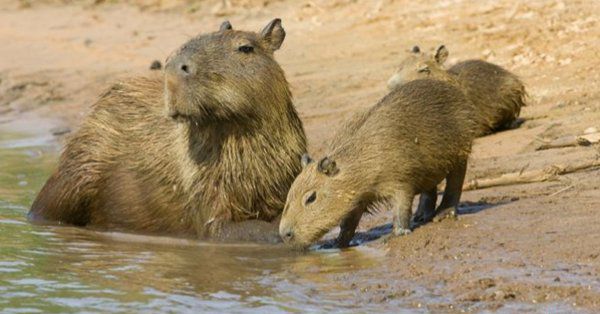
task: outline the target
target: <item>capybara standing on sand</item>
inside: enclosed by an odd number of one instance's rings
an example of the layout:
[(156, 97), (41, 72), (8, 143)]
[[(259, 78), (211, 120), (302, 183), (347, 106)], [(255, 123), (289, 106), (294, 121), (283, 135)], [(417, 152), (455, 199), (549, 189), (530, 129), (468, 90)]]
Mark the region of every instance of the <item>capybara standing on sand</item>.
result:
[(411, 80), (422, 78), (433, 78), (448, 81), (457, 85), (476, 106), (480, 124), (478, 131), (481, 136), (512, 127), (519, 116), (521, 107), (525, 106), (526, 91), (524, 85), (517, 76), (497, 65), (481, 60), (468, 60), (457, 64), (445, 71), (443, 65), (449, 53), (444, 45), (438, 47), (434, 56), (421, 52), (419, 47), (415, 46), (408, 57), (402, 61), (398, 70), (388, 81), (388, 87), (392, 89)]
[(293, 183), (288, 195), (279, 230), (284, 241), (293, 246), (303, 248), (317, 240), (333, 227), (340, 223), (341, 230), (336, 242), (339, 247), (347, 246), (352, 238), (361, 216), (373, 205), (384, 204), (394, 210), (394, 234), (399, 235), (409, 233), (414, 195), (422, 193), (418, 211), (425, 221), (436, 215), (437, 184), (446, 177), (446, 189), (437, 213), (450, 209), (457, 205), (461, 194), (469, 153), (474, 135), (474, 121), (470, 119), (473, 109), (461, 91), (449, 83), (437, 80), (424, 79), (410, 82), (395, 89), (370, 110), (356, 116), (335, 134), (324, 158), (313, 162), (307, 155), (303, 156), (303, 170)]
[(281, 213), (289, 187), (301, 169), (300, 158), (307, 148), (304, 131), (291, 100), (290, 90), (283, 71), (273, 57), (273, 52), (281, 46), (285, 36), (280, 20), (276, 18), (259, 33), (233, 30), (229, 22), (224, 22), (219, 31), (193, 38), (167, 59), (163, 77), (133, 79), (115, 85), (103, 94), (81, 126), (67, 144), (60, 158), (58, 169), (49, 179), (32, 205), (30, 219), (49, 221), (108, 229), (191, 237), (207, 237), (229, 240), (270, 240), (278, 238), (277, 227), (269, 222)]

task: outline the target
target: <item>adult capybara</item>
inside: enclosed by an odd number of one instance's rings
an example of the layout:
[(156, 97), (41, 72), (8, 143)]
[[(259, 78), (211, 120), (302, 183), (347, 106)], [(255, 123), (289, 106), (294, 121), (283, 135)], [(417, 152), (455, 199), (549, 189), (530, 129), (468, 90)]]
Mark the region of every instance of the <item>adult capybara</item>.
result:
[(392, 89), (411, 80), (422, 78), (433, 78), (447, 81), (457, 85), (476, 106), (480, 122), (479, 135), (486, 135), (501, 130), (513, 127), (521, 111), (521, 107), (525, 106), (526, 91), (524, 85), (517, 76), (497, 65), (481, 60), (469, 60), (458, 63), (447, 70), (444, 69), (443, 65), (447, 58), (449, 53), (444, 45), (438, 47), (434, 55), (421, 52), (419, 47), (415, 46), (408, 57), (402, 61), (398, 70), (388, 81), (388, 87)]
[[(325, 157), (314, 162), (307, 156), (303, 156), (303, 170), (293, 183), (288, 195), (279, 230), (285, 242), (296, 247), (304, 248), (320, 238), (335, 225), (340, 224), (341, 230), (336, 242), (339, 247), (347, 246), (352, 238), (361, 216), (373, 205), (383, 204), (394, 210), (394, 235), (409, 234), (413, 197), (421, 192), (418, 213), (428, 219), (457, 205), (461, 194), (469, 152), (474, 136), (474, 120), (470, 119), (473, 109), (463, 93), (451, 84), (438, 80), (424, 79), (410, 82), (395, 89), (369, 110), (354, 117), (338, 131), (329, 145)], [(436, 212), (437, 184), (446, 177), (446, 189), (441, 203)]]
[(280, 19), (274, 19), (259, 33), (233, 30), (229, 22), (224, 22), (219, 31), (193, 38), (168, 58), (163, 76), (132, 79), (115, 85), (103, 94), (79, 129), (68, 142), (60, 158), (58, 169), (47, 182), (32, 205), (30, 216), (32, 220), (54, 221), (81, 226), (191, 237), (207, 237), (230, 240), (270, 240), (279, 238), (276, 225), (268, 223), (281, 213), (289, 187), (301, 169), (300, 158), (307, 148), (302, 124), (292, 103), (290, 90), (283, 71), (273, 57), (273, 52), (280, 48), (285, 36)]

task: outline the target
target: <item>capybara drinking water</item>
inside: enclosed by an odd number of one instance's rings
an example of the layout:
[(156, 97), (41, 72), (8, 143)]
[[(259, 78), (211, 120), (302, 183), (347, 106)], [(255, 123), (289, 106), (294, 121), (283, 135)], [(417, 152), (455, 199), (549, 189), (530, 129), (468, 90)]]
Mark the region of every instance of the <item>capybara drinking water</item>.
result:
[(300, 157), (306, 152), (306, 142), (302, 124), (292, 103), (290, 90), (283, 71), (273, 57), (273, 52), (280, 48), (285, 36), (280, 20), (276, 18), (259, 33), (233, 30), (229, 22), (224, 22), (219, 31), (193, 38), (168, 58), (163, 75), (150, 78), (136, 78), (116, 84), (103, 94), (79, 129), (66, 144), (56, 171), (45, 184), (31, 208), (30, 218), (35, 221), (50, 221), (104, 229), (166, 234), (189, 237), (207, 237), (230, 240), (271, 240), (279, 238), (276, 225), (269, 223), (282, 212), (287, 192), (296, 175), (301, 171)]
[(497, 65), (481, 60), (469, 60), (458, 63), (447, 70), (444, 69), (443, 65), (449, 53), (444, 45), (437, 47), (435, 55), (423, 53), (418, 46), (414, 46), (408, 57), (402, 61), (398, 70), (388, 81), (388, 87), (392, 89), (411, 80), (422, 78), (433, 78), (448, 81), (458, 86), (475, 105), (480, 123), (478, 130), (479, 135), (484, 135), (512, 127), (519, 116), (521, 107), (525, 105), (526, 92), (524, 85), (517, 76)]
[[(373, 205), (382, 204), (394, 210), (394, 234), (399, 235), (409, 233), (414, 195), (422, 193), (418, 212), (426, 220), (457, 205), (461, 194), (469, 154), (474, 133), (474, 120), (470, 119), (473, 109), (463, 93), (451, 84), (438, 80), (423, 79), (410, 82), (393, 90), (371, 109), (355, 116), (336, 133), (323, 158), (313, 161), (307, 155), (303, 156), (303, 170), (293, 183), (288, 195), (279, 230), (284, 241), (295, 247), (305, 248), (340, 223), (341, 230), (336, 242), (339, 247), (347, 246), (352, 238), (361, 216)], [(436, 212), (437, 184), (446, 177), (446, 189), (441, 203)]]

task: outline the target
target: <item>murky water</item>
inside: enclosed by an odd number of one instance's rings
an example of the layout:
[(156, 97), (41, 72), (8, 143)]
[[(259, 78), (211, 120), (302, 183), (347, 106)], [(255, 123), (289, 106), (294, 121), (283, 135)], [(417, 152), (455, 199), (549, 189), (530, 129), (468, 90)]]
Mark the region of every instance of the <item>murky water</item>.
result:
[(33, 139), (2, 133), (0, 139), (0, 313), (95, 312), (240, 312), (317, 312), (347, 311), (351, 309), (369, 310), (369, 305), (355, 303), (353, 296), (356, 292), (341, 283), (333, 282), (323, 276), (373, 267), (381, 253), (372, 249), (360, 248), (343, 251), (327, 250), (305, 254), (296, 253), (279, 246), (237, 245), (222, 245), (164, 238), (142, 237), (120, 234), (95, 232), (80, 228), (30, 225), (26, 220), (26, 213), (35, 195), (54, 167), (57, 157), (56, 144), (39, 137)]

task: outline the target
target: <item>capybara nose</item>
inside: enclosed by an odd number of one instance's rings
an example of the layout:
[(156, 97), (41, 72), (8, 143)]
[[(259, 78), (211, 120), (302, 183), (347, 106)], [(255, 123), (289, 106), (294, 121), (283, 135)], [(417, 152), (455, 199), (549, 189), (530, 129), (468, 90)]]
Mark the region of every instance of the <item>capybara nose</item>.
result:
[(179, 74), (182, 76), (186, 76), (190, 75), (192, 70), (190, 66), (184, 63), (183, 63), (179, 65)]
[(287, 228), (280, 231), (280, 236), (282, 237), (283, 241), (287, 243), (288, 242), (292, 240), (294, 236), (294, 233), (292, 229), (291, 228)]
[(194, 74), (195, 68), (185, 57), (180, 57), (169, 61), (165, 67), (168, 74), (173, 75), (179, 77), (187, 77)]
[(180, 118), (181, 116), (181, 115), (177, 110), (173, 109), (170, 108), (168, 111), (168, 116), (171, 118), (176, 120)]

